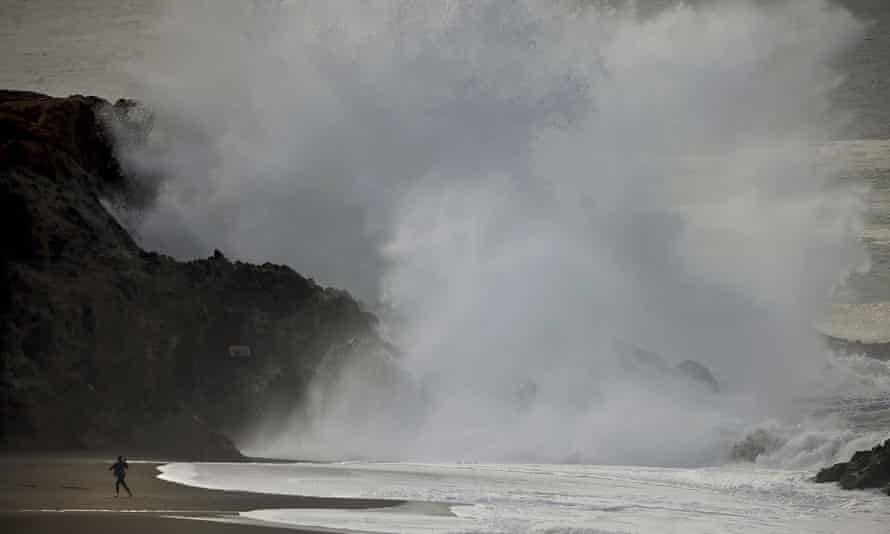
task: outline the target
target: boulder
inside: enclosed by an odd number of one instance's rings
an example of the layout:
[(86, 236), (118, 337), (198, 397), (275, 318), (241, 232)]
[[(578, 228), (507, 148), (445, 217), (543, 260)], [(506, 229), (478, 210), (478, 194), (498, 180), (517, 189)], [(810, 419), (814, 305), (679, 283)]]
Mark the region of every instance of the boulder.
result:
[(848, 462), (842, 462), (820, 470), (815, 477), (815, 482), (837, 482), (843, 489), (866, 489), (879, 488), (890, 496), (890, 438), (883, 443), (877, 445), (870, 450), (857, 451)]

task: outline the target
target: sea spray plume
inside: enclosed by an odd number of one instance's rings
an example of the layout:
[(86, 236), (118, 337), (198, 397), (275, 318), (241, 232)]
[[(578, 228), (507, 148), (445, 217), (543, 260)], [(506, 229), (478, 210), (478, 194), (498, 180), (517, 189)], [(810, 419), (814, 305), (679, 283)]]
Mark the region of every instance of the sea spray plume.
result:
[[(239, 2), (171, 2), (158, 50), (147, 54), (146, 63), (131, 67), (135, 94), (150, 103), (157, 116), (152, 144), (129, 159), (139, 166), (161, 167), (171, 179), (163, 191), (154, 218), (150, 214), (136, 230), (147, 245), (161, 248), (185, 225), (199, 236), (193, 254), (203, 254), (217, 245), (235, 257), (259, 257), (286, 262), (303, 272), (317, 273), (323, 282), (347, 287), (367, 299), (375, 300), (384, 268), (380, 250), (391, 234), (392, 218), (403, 189), (436, 170), (443, 180), (472, 180), (479, 168), (526, 167), (524, 152), (532, 126), (584, 110), (577, 86), (585, 79), (562, 80), (572, 72), (567, 57), (552, 66), (522, 26), (529, 21), (526, 11), (505, 5), (432, 2), (414, 7), (395, 3), (371, 7), (348, 3), (283, 5), (278, 17), (257, 19), (249, 6)], [(535, 57), (535, 76), (556, 78), (558, 83), (529, 84), (525, 62)], [(497, 27), (504, 16), (509, 22), (492, 36), (485, 28)]]
[[(149, 55), (140, 94), (158, 111), (154, 149), (168, 179), (155, 217), (176, 212), (206, 246), (219, 243), (237, 257), (274, 259), (384, 302), (402, 319), (386, 326), (400, 350), (398, 385), (363, 379), (364, 364), (317, 385), (317, 404), (297, 414), (279, 440), (255, 444), (274, 454), (296, 456), (562, 460), (686, 464), (716, 460), (731, 428), (762, 414), (787, 415), (790, 398), (818, 378), (822, 347), (811, 326), (836, 283), (859, 261), (860, 199), (835, 183), (831, 167), (817, 165), (813, 148), (835, 128), (828, 96), (838, 77), (827, 65), (861, 30), (849, 14), (820, 1), (677, 4), (641, 19), (632, 8), (573, 2), (558, 4), (485, 2), (283, 4), (277, 16), (259, 18), (243, 4), (174, 4), (168, 50)], [(653, 350), (672, 363), (690, 359), (708, 366), (728, 389), (721, 397), (627, 375), (615, 353), (616, 342)], [(143, 239), (163, 248), (166, 229), (149, 221)], [(374, 409), (360, 409), (371, 394)]]

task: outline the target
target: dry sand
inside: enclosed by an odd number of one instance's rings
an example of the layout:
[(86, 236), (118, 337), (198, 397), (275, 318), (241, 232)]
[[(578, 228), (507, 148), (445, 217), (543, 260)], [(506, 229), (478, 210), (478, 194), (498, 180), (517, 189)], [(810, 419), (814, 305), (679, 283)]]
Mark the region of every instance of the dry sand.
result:
[(157, 466), (164, 462), (131, 462), (126, 480), (135, 495), (130, 499), (122, 488), (122, 497), (114, 496), (114, 477), (108, 469), (114, 458), (80, 458), (73, 456), (7, 456), (0, 458), (0, 468), (3, 474), (0, 495), (0, 533), (56, 533), (81, 534), (111, 532), (125, 532), (143, 534), (162, 532), (166, 534), (219, 532), (237, 534), (269, 534), (271, 526), (258, 523), (231, 524), (176, 518), (170, 516), (198, 518), (236, 518), (237, 512), (257, 509), (284, 508), (371, 508), (397, 505), (397, 501), (321, 498), (207, 490), (183, 486), (159, 480)]

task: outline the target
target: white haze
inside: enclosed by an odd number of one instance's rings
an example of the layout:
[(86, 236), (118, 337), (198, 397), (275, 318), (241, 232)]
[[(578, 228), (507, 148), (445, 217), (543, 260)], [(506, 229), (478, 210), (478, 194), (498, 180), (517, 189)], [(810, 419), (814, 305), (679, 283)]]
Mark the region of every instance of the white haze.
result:
[[(331, 383), (319, 384), (307, 409), (295, 415), (283, 431), (258, 439), (256, 449), (288, 456), (472, 460), (578, 461), (689, 464), (716, 461), (733, 431), (762, 416), (791, 417), (790, 399), (816, 386), (827, 358), (813, 327), (837, 283), (863, 260), (860, 245), (862, 198), (837, 183), (835, 169), (817, 163), (814, 148), (839, 126), (828, 95), (841, 79), (829, 64), (862, 30), (849, 13), (820, 0), (728, 1), (677, 5), (639, 17), (633, 6), (590, 2), (309, 2), (303, 3), (173, 2), (163, 22), (163, 43), (132, 68), (134, 96), (145, 100), (157, 114), (150, 147), (127, 155), (132, 169), (164, 178), (156, 206), (132, 223), (144, 245), (181, 256), (206, 255), (216, 246), (237, 259), (280, 262), (392, 310), (385, 330), (403, 354), (394, 362), (401, 380), (382, 380), (372, 354)], [(615, 348), (629, 345), (655, 351), (671, 364), (690, 359), (706, 364), (723, 383), (726, 393), (716, 397), (657, 376), (627, 376)]]

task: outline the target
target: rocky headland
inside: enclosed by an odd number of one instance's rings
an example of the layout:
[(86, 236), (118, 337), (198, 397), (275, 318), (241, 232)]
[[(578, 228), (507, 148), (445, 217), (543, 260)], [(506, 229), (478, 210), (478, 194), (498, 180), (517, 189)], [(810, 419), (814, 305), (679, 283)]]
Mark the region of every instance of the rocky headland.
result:
[(56, 98), (31, 92), (0, 91), (0, 321), (0, 442), (6, 450), (95, 450), (214, 459), (240, 457), (231, 440), (263, 414), (286, 413), (300, 402), (303, 391), (325, 361), (342, 359), (337, 350), (358, 340), (389, 350), (376, 333), (376, 319), (346, 292), (326, 288), (282, 265), (231, 262), (219, 250), (210, 258), (184, 262), (141, 248), (107, 208), (139, 201), (141, 185), (121, 171), (107, 118), (126, 115), (133, 102), (110, 103), (95, 97)]

